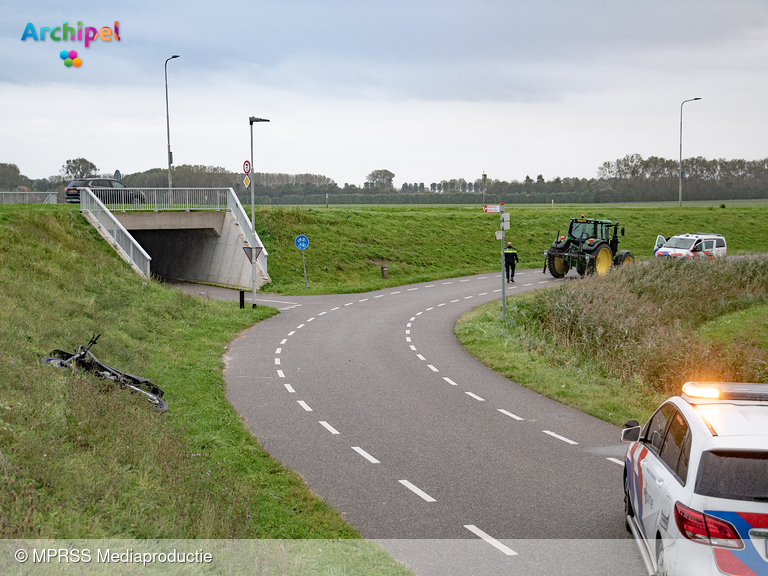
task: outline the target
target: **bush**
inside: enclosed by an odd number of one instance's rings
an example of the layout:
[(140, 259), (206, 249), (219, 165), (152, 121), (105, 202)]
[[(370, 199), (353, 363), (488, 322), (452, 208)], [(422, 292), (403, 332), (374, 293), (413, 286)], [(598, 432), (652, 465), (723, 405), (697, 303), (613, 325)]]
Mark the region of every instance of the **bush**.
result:
[(752, 342), (731, 343), (727, 347), (722, 343), (705, 341), (694, 332), (697, 327), (717, 317), (768, 301), (768, 257), (691, 261), (655, 260), (643, 265), (624, 266), (603, 277), (588, 278), (581, 282), (566, 282), (556, 289), (537, 292), (532, 298), (518, 302), (509, 315), (509, 321), (523, 326), (527, 332), (535, 332), (555, 346), (570, 348), (583, 357), (592, 358), (609, 373), (632, 383), (636, 376), (658, 391), (676, 391), (682, 382), (696, 379), (750, 381), (766, 381), (766, 353)]

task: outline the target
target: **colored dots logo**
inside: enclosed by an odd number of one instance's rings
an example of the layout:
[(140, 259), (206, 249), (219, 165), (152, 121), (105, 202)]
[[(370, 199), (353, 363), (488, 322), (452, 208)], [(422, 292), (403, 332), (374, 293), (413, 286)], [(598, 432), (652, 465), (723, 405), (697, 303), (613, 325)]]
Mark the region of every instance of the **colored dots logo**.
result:
[(77, 52), (73, 50), (69, 51), (64, 50), (60, 52), (60, 57), (64, 62), (65, 67), (79, 67), (82, 63), (81, 59), (77, 56)]

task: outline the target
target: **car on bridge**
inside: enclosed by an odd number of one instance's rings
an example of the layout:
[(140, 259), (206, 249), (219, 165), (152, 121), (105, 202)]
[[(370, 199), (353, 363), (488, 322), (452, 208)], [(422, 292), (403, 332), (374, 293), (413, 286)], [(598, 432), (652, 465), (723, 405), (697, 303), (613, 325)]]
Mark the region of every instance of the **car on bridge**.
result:
[(629, 442), (625, 456), (624, 489), (626, 523), (636, 540), (649, 572), (661, 575), (719, 576), (723, 575), (768, 575), (768, 384), (718, 383), (687, 382), (680, 396), (674, 396), (662, 404), (642, 428), (635, 420), (627, 422), (621, 436), (622, 442)]
[(79, 178), (74, 180), (68, 184), (65, 190), (67, 203), (80, 203), (80, 188), (90, 188), (99, 199), (105, 204), (130, 204), (145, 203), (146, 199), (144, 192), (140, 190), (133, 190), (126, 187), (118, 180), (107, 178)]

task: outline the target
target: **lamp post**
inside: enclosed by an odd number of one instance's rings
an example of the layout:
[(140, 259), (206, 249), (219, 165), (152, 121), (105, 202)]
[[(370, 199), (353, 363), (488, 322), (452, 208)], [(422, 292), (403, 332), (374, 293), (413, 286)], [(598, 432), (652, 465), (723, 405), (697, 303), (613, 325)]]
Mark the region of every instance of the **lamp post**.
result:
[(170, 144), (169, 112), (168, 101), (168, 93), (167, 70), (167, 64), (169, 60), (174, 59), (179, 57), (179, 55), (174, 55), (165, 61), (165, 81), (166, 103), (167, 129), (168, 157), (168, 173), (169, 193), (172, 186), (171, 168), (172, 162), (172, 154)]
[[(256, 122), (269, 122), (268, 119), (259, 118), (253, 116), (249, 117), (250, 131), (251, 161), (251, 172), (254, 177), (250, 179), (251, 199), (251, 213), (252, 235), (250, 240), (253, 248), (255, 244), (255, 209), (254, 186), (254, 181), (255, 175), (253, 155), (253, 124)], [(256, 287), (256, 258), (254, 258), (252, 264), (252, 308), (256, 307), (255, 299)]]
[(678, 174), (679, 178), (679, 206), (682, 207), (682, 181), (683, 177), (682, 166), (682, 144), (683, 122), (683, 105), (687, 102), (701, 100), (700, 96), (696, 98), (685, 100), (681, 103), (680, 108), (680, 130), (679, 153), (679, 170)]

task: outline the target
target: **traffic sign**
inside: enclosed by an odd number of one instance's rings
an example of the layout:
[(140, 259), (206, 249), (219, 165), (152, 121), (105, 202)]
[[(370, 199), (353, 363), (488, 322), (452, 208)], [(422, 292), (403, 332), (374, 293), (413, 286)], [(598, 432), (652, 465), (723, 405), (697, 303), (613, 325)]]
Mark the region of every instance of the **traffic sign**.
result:
[(501, 205), (484, 205), (484, 211), (487, 213), (497, 213), (501, 212)]
[(245, 174), (249, 174), (251, 171), (251, 165), (250, 161), (246, 160), (243, 165), (243, 169)]
[(250, 184), (251, 182), (248, 176), (246, 175), (245, 179), (243, 181), (245, 187), (247, 188)]
[(258, 258), (260, 254), (264, 247), (256, 247), (244, 246), (243, 249), (251, 264)]
[(294, 245), (295, 243), (296, 248), (303, 251), (308, 247), (309, 243), (308, 237), (304, 235), (298, 235), (295, 239)]

